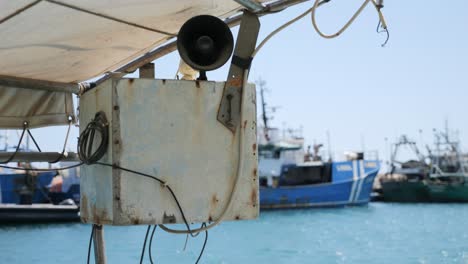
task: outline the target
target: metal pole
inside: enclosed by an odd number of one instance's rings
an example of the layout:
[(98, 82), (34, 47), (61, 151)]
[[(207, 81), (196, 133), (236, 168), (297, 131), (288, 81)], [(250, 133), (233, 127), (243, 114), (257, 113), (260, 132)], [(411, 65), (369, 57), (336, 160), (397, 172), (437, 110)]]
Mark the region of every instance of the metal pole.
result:
[(86, 87), (80, 87), (84, 85), (80, 85), (75, 83), (68, 83), (49, 81), (32, 79), (16, 77), (0, 75), (0, 86), (19, 88), (33, 89), (38, 90), (45, 90), (55, 92), (62, 92), (73, 93), (78, 94), (83, 91)]
[(95, 263), (100, 264), (106, 264), (107, 262), (105, 252), (104, 229), (103, 231), (103, 225), (94, 225), (94, 232), (93, 239), (95, 258)]
[(14, 158), (10, 161), (17, 162), (53, 162), (60, 158), (60, 161), (79, 162), (80, 160), (78, 154), (73, 152), (67, 152), (61, 157), (62, 154), (57, 152), (4, 152), (0, 152), (0, 161), (10, 159), (10, 157), (14, 155)]

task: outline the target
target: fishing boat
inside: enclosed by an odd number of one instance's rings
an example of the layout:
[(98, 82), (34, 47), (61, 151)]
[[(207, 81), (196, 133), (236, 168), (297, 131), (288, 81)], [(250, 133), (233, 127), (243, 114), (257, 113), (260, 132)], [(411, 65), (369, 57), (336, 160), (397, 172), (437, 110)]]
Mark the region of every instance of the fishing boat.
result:
[[(428, 179), (428, 175), (430, 168), (430, 164), (427, 163), (426, 158), (419, 149), (415, 141), (410, 140), (406, 135), (402, 135), (397, 143), (395, 143), (392, 152), (390, 166), (390, 171), (378, 178), (381, 187), (377, 190), (380, 193), (379, 200), (390, 202), (423, 202), (429, 200), (429, 195), (425, 181)], [(407, 160), (401, 161), (400, 155), (401, 155), (406, 151), (410, 151)]]
[(331, 207), (367, 204), (370, 200), (373, 183), (380, 167), (378, 159), (370, 160), (364, 160), (364, 153), (348, 153), (346, 160), (340, 162), (329, 160), (323, 161), (319, 153), (322, 144), (314, 144), (312, 154), (309, 145), (307, 153), (304, 152), (304, 138), (289, 131), (281, 133), (278, 129), (269, 127), (264, 96), (264, 82), (259, 83), (262, 102), (263, 120), (264, 126), (259, 128), (258, 136), (260, 195), (260, 209), (298, 208), (311, 207)]
[(64, 179), (69, 188), (64, 192), (62, 188), (64, 180), (62, 176), (53, 171), (49, 172), (32, 173), (24, 171), (3, 170), (0, 174), (0, 223), (26, 223), (45, 222), (68, 221), (79, 221), (79, 186), (68, 182), (73, 181), (69, 176)]
[[(428, 154), (425, 156), (419, 152), (414, 142), (408, 140), (404, 136), (397, 144), (392, 159), (392, 168), (390, 172), (380, 179), (382, 196), (380, 200), (391, 202), (468, 202), (468, 163), (466, 157), (460, 152), (460, 141), (450, 139), (448, 128), (446, 128), (445, 132), (435, 131), (435, 147), (432, 149), (428, 148)], [(418, 160), (412, 160), (399, 164), (395, 157), (398, 148), (403, 145), (411, 145), (418, 157)]]
[[(27, 223), (40, 222), (65, 221), (79, 221), (79, 201), (80, 197), (79, 184), (79, 168), (75, 168), (59, 172), (53, 171), (37, 172), (27, 170), (32, 168), (31, 163), (23, 162), (15, 163), (11, 162), (7, 164), (18, 169), (0, 168), (0, 223), (18, 223), (23, 222)], [(29, 147), (29, 135), (26, 135), (26, 147), (18, 146), (18, 151), (24, 150), (31, 151)], [(8, 152), (8, 136), (0, 136), (0, 139), (4, 138), (4, 145), (3, 152)], [(71, 164), (61, 162), (59, 166), (67, 166)]]
[(468, 202), (468, 164), (461, 153), (460, 148), (460, 143), (458, 140), (452, 141), (449, 137), (448, 128), (445, 133), (441, 132), (436, 134), (436, 145), (434, 150), (429, 152), (429, 157), (431, 161), (431, 167), (428, 179), (425, 181), (429, 195), (430, 202)]

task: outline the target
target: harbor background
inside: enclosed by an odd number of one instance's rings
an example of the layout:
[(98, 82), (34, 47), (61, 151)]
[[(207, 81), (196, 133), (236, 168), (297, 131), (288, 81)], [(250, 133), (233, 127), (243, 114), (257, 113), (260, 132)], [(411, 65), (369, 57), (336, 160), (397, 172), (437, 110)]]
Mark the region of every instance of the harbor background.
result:
[[(468, 204), (413, 204), (371, 203), (367, 206), (327, 209), (301, 210), (263, 211), (257, 221), (225, 222), (220, 226), (209, 231), (209, 238), (201, 263), (446, 263), (468, 263), (468, 230), (465, 223), (468, 218)], [(85, 263), (87, 249), (91, 226), (82, 224), (45, 224), (41, 225), (0, 225), (0, 253), (3, 263)], [(138, 263), (147, 226), (116, 227), (105, 226), (106, 250), (109, 263)], [(194, 239), (189, 239), (186, 251), (182, 251), (186, 240), (184, 235), (175, 236), (158, 230), (155, 234), (153, 245), (153, 255), (158, 263), (194, 263), (204, 240), (203, 234)], [(147, 256), (145, 263), (149, 263)]]

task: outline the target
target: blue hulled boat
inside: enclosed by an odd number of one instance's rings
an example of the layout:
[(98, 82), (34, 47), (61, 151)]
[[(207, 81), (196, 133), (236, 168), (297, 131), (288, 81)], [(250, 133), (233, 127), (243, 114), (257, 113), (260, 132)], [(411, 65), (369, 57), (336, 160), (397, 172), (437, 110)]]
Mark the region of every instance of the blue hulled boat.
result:
[(267, 108), (264, 98), (264, 81), (260, 80), (257, 85), (260, 89), (263, 125), (258, 130), (259, 173), (260, 187), (260, 209), (317, 207), (329, 207), (366, 204), (370, 201), (370, 197), (374, 180), (380, 168), (379, 158), (364, 160), (364, 153), (348, 153), (345, 161), (339, 162), (331, 161), (331, 155), (329, 154), (328, 162), (324, 162), (319, 154), (322, 144), (314, 144), (312, 154), (309, 147), (306, 154), (304, 150), (304, 138), (292, 130), (280, 131), (276, 128), (268, 127), (269, 119), (266, 113)]
[(20, 171), (0, 168), (0, 224), (9, 223), (28, 223), (43, 222), (66, 221), (79, 221), (79, 181), (78, 175), (76, 170), (62, 171), (60, 176), (55, 171), (35, 173), (29, 173), (19, 170)]
[(360, 205), (369, 203), (373, 182), (379, 169), (379, 165), (378, 161), (356, 160), (351, 161), (325, 163), (319, 162), (312, 162), (300, 164), (283, 165), (279, 177), (270, 181), (272, 184), (268, 186), (268, 180), (263, 180), (260, 189), (260, 201), (261, 209), (290, 208), (317, 207), (330, 207), (352, 205)]

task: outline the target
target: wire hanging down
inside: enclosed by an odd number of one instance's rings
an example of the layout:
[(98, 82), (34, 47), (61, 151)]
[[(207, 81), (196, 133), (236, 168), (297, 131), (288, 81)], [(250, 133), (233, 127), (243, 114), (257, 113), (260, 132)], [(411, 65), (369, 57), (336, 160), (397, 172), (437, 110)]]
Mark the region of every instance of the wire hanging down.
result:
[(317, 8), (331, 1), (332, 0), (316, 0), (313, 6), (307, 10), (296, 17), (290, 20), (273, 31), (266, 37), (262, 41), (257, 47), (254, 52), (252, 57), (254, 57), (267, 42), (275, 35), (287, 27), (296, 22), (310, 13), (311, 15), (312, 24), (315, 30), (321, 37), (329, 39), (337, 37), (341, 35), (354, 21), (361, 13), (366, 6), (370, 3), (374, 5), (377, 11), (379, 18), (379, 26), (381, 26), (387, 34), (387, 40), (382, 45), (383, 47), (387, 43), (389, 38), (389, 34), (386, 22), (381, 10), (383, 7), (383, 5), (376, 2), (376, 0), (365, 0), (361, 6), (341, 29), (336, 32), (336, 33), (328, 35), (323, 33), (317, 25), (315, 17)]
[(155, 231), (156, 231), (157, 225), (154, 225), (150, 238), (149, 245), (148, 254), (149, 252), (150, 263), (155, 263), (153, 262), (152, 251), (152, 243)]
[(87, 264), (91, 263), (90, 262), (91, 248), (93, 240), (93, 237), (95, 229), (95, 225), (92, 225), (92, 228), (90, 237), (88, 245), (87, 260)]
[(148, 225), (144, 240), (144, 241), (141, 254), (140, 259), (140, 264), (144, 263), (143, 262), (144, 257), (145, 253), (146, 245), (148, 237), (151, 227), (151, 225)]
[[(25, 122), (23, 124), (23, 129), (19, 139), (19, 141), (14, 152), (8, 159), (4, 161), (0, 161), (0, 164), (6, 164), (10, 162), (11, 162), (19, 151), (23, 138), (28, 126), (28, 124), (29, 123)], [(8, 168), (8, 166), (0, 165), (0, 167), (4, 167)]]

